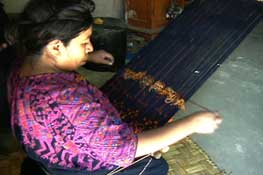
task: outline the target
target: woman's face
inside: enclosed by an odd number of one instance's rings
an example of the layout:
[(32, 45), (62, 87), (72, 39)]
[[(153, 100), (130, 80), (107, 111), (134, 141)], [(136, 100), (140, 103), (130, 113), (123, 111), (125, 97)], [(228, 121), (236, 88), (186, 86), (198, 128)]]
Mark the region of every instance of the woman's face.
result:
[(82, 32), (76, 37), (72, 39), (66, 47), (59, 60), (57, 60), (57, 65), (60, 69), (65, 70), (75, 70), (86, 63), (88, 59), (88, 53), (92, 52), (93, 50), (93, 48), (90, 38), (92, 34), (92, 27), (91, 27)]

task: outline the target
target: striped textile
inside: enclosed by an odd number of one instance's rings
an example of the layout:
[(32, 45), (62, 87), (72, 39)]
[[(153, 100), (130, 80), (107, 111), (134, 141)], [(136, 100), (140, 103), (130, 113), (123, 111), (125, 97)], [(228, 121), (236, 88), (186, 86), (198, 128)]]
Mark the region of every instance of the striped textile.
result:
[(121, 112), (122, 115), (127, 122), (133, 120), (137, 121), (135, 128), (139, 130), (161, 126), (167, 122), (179, 108), (184, 108), (183, 104), (184, 100), (188, 100), (194, 93), (220, 65), (240, 43), (262, 18), (262, 3), (252, 0), (207, 0), (203, 1), (196, 1), (185, 10), (182, 15), (178, 17), (173, 21), (161, 32), (159, 36), (142, 49), (139, 52), (133, 60), (115, 76), (102, 87), (102, 89)]

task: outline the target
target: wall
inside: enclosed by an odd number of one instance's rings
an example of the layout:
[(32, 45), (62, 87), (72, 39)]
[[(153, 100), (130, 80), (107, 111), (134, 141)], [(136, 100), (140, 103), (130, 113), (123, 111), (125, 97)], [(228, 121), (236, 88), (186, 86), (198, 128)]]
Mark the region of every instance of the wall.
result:
[(17, 13), (21, 12), (24, 6), (28, 1), (29, 0), (3, 0), (5, 11), (8, 13)]
[[(93, 12), (93, 16), (103, 16), (120, 18), (124, 18), (124, 1), (122, 0), (94, 0), (94, 1), (96, 5), (96, 9), (94, 13)], [(6, 12), (9, 13), (17, 13), (21, 12), (26, 2), (30, 1), (28, 0), (3, 0), (5, 7)]]
[(94, 16), (105, 16), (109, 17), (124, 18), (124, 0), (94, 0), (94, 1), (96, 4), (96, 9), (93, 15)]

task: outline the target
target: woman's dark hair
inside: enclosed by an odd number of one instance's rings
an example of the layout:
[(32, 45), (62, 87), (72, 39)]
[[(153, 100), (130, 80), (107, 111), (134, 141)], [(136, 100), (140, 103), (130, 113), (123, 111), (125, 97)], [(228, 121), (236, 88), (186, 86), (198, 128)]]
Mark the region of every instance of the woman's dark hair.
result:
[(51, 41), (55, 39), (61, 40), (66, 46), (69, 41), (79, 35), (79, 33), (88, 28), (92, 25), (93, 19), (91, 13), (95, 8), (95, 3), (91, 0), (30, 0), (25, 7), (23, 11), (15, 25), (9, 25), (12, 26), (7, 29), (6, 38), (9, 44), (15, 44), (23, 56), (36, 55), (41, 54), (42, 48)]
[(4, 6), (0, 0), (0, 43), (1, 43), (5, 42), (4, 35), (4, 29), (6, 25), (8, 22), (8, 17), (4, 9)]

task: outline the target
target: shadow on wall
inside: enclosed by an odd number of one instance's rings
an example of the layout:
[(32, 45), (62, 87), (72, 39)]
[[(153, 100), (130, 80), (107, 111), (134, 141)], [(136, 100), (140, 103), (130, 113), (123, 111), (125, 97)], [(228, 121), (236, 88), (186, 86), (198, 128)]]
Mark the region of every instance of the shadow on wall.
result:
[[(6, 83), (10, 66), (12, 61), (15, 57), (14, 52), (14, 48), (10, 47), (9, 47), (1, 51), (0, 49), (0, 141), (1, 139), (0, 146), (0, 154), (7, 154), (11, 152), (16, 151), (18, 147), (18, 145), (12, 135), (10, 127), (10, 114), (7, 99), (7, 92)], [(1, 28), (0, 33), (0, 43), (4, 43), (4, 27), (8, 21), (8, 18), (3, 8), (2, 4), (0, 4), (0, 24)]]

